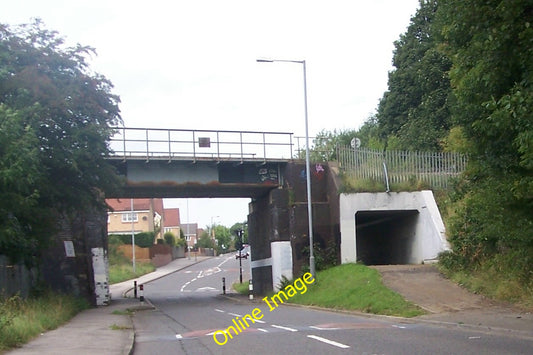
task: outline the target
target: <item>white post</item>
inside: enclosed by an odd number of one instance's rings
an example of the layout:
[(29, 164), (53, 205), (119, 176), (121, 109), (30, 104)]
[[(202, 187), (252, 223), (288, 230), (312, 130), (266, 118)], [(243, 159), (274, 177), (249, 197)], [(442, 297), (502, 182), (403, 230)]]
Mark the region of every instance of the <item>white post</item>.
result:
[(135, 240), (134, 211), (134, 205), (133, 198), (130, 199), (131, 206), (131, 210), (130, 214), (132, 233), (131, 235), (132, 239), (132, 262), (133, 272), (135, 275), (136, 271), (136, 267), (135, 250)]

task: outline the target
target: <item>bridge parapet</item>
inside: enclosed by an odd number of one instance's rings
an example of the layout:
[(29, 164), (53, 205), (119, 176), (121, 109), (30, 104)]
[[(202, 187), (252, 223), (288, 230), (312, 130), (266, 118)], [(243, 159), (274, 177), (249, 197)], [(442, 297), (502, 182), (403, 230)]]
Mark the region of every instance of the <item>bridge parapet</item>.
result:
[(198, 160), (225, 161), (253, 161), (258, 162), (287, 161), (293, 159), (293, 134), (284, 132), (232, 131), (139, 128), (116, 127), (114, 136), (110, 140), (110, 147), (112, 151), (111, 158), (142, 160), (190, 160), (194, 162)]

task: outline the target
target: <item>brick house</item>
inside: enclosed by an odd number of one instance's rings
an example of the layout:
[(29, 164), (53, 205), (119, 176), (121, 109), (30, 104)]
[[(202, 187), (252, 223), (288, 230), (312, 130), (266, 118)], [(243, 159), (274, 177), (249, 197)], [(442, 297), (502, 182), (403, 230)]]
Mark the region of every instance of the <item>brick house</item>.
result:
[(176, 239), (180, 238), (180, 217), (179, 208), (168, 208), (164, 210), (164, 226), (163, 233), (172, 232)]
[[(163, 200), (158, 198), (130, 199), (125, 198), (121, 199), (106, 199), (106, 202), (109, 207), (108, 216), (108, 234), (131, 234), (133, 229), (135, 233), (148, 232), (156, 232), (156, 239), (162, 238), (161, 230), (164, 230), (165, 225), (164, 216)], [(132, 211), (132, 201), (133, 203), (133, 214)]]

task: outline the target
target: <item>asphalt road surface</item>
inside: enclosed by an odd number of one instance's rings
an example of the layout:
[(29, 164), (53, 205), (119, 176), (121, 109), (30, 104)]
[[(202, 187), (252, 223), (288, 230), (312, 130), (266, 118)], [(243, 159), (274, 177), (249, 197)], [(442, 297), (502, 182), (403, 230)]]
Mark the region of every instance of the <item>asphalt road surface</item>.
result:
[[(252, 302), (242, 297), (227, 297), (222, 295), (222, 278), (226, 278), (226, 289), (230, 292), (232, 283), (239, 280), (239, 262), (233, 253), (213, 258), (144, 285), (144, 295), (156, 306), (155, 310), (137, 312), (133, 318), (136, 336), (134, 354), (352, 354), (533, 354), (533, 339), (503, 336), (476, 331), (438, 326), (422, 323), (403, 322), (398, 319), (359, 316), (283, 305), (271, 311), (264, 301), (256, 299)], [(242, 321), (244, 316), (253, 312), (257, 307), (263, 316), (246, 326)], [(237, 334), (230, 330), (232, 338), (225, 336), (219, 331), (240, 324)], [(244, 280), (249, 279), (249, 260), (243, 260)], [(215, 342), (214, 333), (217, 338), (219, 345)]]

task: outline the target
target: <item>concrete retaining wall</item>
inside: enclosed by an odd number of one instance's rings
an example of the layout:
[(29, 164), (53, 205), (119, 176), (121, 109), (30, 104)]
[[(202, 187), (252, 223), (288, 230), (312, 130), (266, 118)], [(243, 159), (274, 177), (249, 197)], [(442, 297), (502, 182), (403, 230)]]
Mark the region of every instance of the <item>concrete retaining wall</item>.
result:
[[(373, 251), (373, 256), (382, 263), (399, 263), (421, 263), (425, 260), (435, 259), (441, 251), (450, 249), (445, 234), (445, 228), (433, 195), (432, 191), (422, 191), (418, 192), (405, 192), (341, 194), (340, 199), (341, 263), (346, 263), (360, 261), (363, 256), (368, 255), (368, 250), (357, 250), (358, 246), (363, 247), (375, 248), (372, 239), (381, 238), (380, 243), (385, 252)], [(356, 221), (358, 216), (366, 216), (364, 226), (357, 225)], [(395, 248), (390, 257), (386, 255), (387, 249)], [(367, 242), (361, 243), (357, 240), (364, 237)], [(380, 260), (390, 260), (391, 262), (382, 262)], [(379, 228), (380, 224), (387, 227)]]

